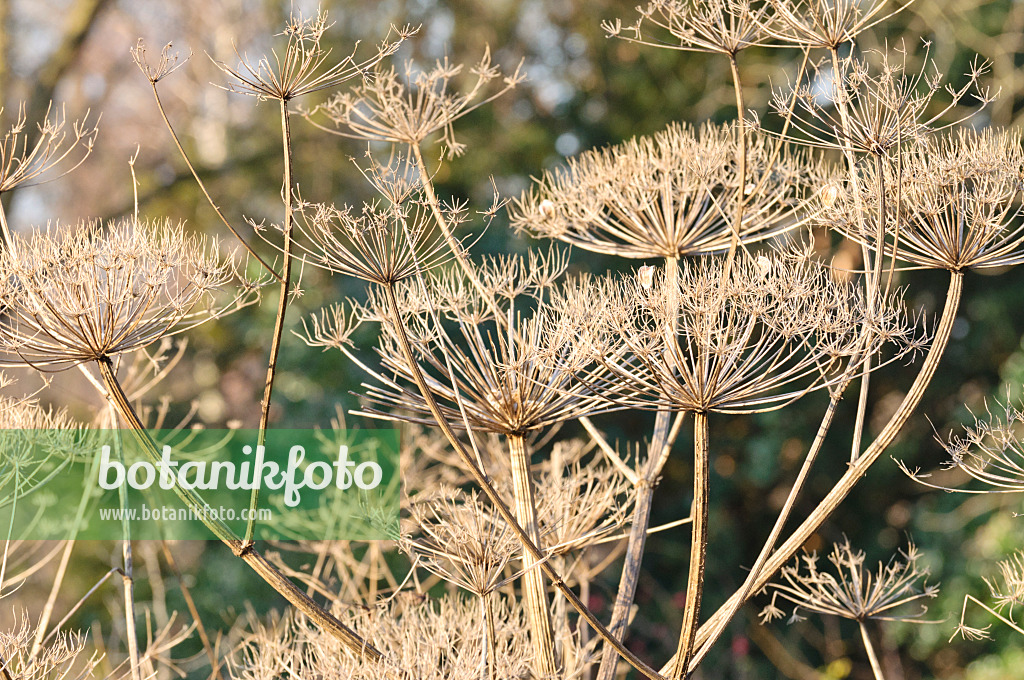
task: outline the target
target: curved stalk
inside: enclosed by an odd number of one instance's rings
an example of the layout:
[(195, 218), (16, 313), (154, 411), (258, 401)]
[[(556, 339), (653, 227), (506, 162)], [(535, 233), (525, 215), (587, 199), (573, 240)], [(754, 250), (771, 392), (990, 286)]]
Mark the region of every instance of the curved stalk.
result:
[(151, 85), (160, 115), (171, 136), (178, 151), (203, 194), (221, 221), (238, 240), (249, 254), (278, 281), (283, 283), (283, 277), (276, 272), (273, 267), (257, 254), (242, 236), (226, 218), (209, 193), (190, 160), (181, 143), (166, 113), (155, 82), (151, 81)]
[[(882, 453), (887, 449), (919, 404), (927, 387), (930, 383), (947, 346), (962, 294), (963, 272), (951, 271), (945, 305), (932, 343), (914, 383), (890, 420), (872, 443), (847, 470), (816, 508), (772, 555), (754, 581), (750, 592), (756, 592), (766, 585), (775, 573), (786, 564), (834, 511)], [(697, 632), (696, 644), (703, 645), (728, 611), (734, 609), (746, 600), (741, 591), (736, 591)], [(676, 666), (676, 656), (661, 671), (666, 673)]]
[[(272, 587), (305, 615), (316, 625), (338, 640), (350, 651), (358, 656), (366, 656), (372, 661), (377, 661), (383, 656), (380, 652), (309, 597), (249, 543), (245, 544), (229, 527), (205, 510), (207, 504), (194, 491), (175, 485), (173, 490), (180, 499), (188, 505), (208, 528), (239, 557), (243, 560)], [(118, 413), (122, 416), (154, 463), (160, 460), (158, 447), (150, 436), (116, 377), (110, 358), (104, 357), (97, 362), (104, 386)]]
[(493, 302), (493, 296), (486, 292), (460, 243), (455, 237), (440, 208), (440, 204), (434, 191), (430, 174), (427, 168), (420, 149), (417, 144), (410, 145), (421, 178), (421, 182), (430, 210), (443, 235), (445, 241), (459, 265), (472, 285), (495, 317), (495, 322), (500, 326), (504, 326), (504, 316)]
[(522, 544), (525, 552), (538, 562), (538, 566), (585, 622), (589, 625), (628, 662), (645, 677), (651, 680), (665, 680), (663, 676), (645, 663), (616, 639), (564, 581), (524, 530), (485, 474), (478, 466), (475, 458), (460, 441), (435, 400), (417, 361), (404, 328), (393, 284), (383, 284), (383, 288), (388, 307), (388, 321), (394, 325), (399, 347), (427, 407), (442, 433), (451, 445), (479, 487)]
[[(292, 150), (289, 114), (287, 100), (281, 99), (280, 106), (284, 163), (284, 174), (282, 194), (285, 210), (283, 230), (283, 265), (278, 304), (269, 357), (257, 439), (257, 447), (264, 446), (272, 396), (290, 292), (291, 276), (293, 260), (292, 255), (293, 242), (292, 237), (293, 208), (292, 203)], [(252, 511), (246, 525), (244, 540), (246, 545), (252, 544), (256, 513)], [(258, 506), (260, 486), (256, 485), (251, 494), (250, 510), (255, 511)]]
[(685, 677), (693, 649), (699, 618), (703, 587), (707, 544), (709, 481), (709, 450), (707, 416), (705, 412), (695, 411), (694, 416), (694, 497), (692, 516), (692, 528), (689, 565), (682, 625), (677, 648), (677, 658), (683, 659), (683, 663), (677, 664), (671, 676), (676, 680)]

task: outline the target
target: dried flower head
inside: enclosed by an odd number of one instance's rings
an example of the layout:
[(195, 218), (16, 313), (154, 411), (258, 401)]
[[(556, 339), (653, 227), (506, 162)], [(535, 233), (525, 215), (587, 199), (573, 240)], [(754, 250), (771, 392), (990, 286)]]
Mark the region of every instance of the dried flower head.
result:
[(305, 261), (335, 273), (346, 274), (369, 282), (386, 284), (400, 281), (443, 264), (451, 255), (442, 236), (436, 228), (429, 208), (417, 202), (407, 201), (393, 204), (366, 203), (358, 210), (345, 206), (341, 208), (323, 204), (302, 204), (296, 212), (296, 228), (308, 238), (297, 242), (307, 254)]
[[(405, 327), (441, 410), (455, 427), (467, 426), (487, 432), (520, 435), (587, 414), (609, 409), (612, 405), (573, 377), (580, 358), (578, 346), (566, 340), (565, 318), (556, 310), (548, 308), (544, 302), (550, 282), (567, 266), (564, 257), (545, 260), (532, 253), (529, 259), (514, 257), (493, 259), (479, 269), (479, 280), (495, 304), (491, 305), (456, 271), (428, 277), (425, 290), (417, 280), (402, 285), (401, 303), (406, 320)], [(394, 329), (385, 322), (378, 352), (387, 372), (373, 373), (379, 384), (368, 387), (367, 398), (374, 404), (399, 408), (397, 415), (373, 409), (367, 413), (380, 417), (431, 423), (425, 401), (413, 384), (412, 368), (404, 361)], [(431, 310), (436, 310), (445, 320), (439, 328)], [(504, 317), (497, 321), (492, 313), (499, 305)], [(384, 303), (371, 300), (371, 310), (380, 310)], [(384, 318), (383, 312), (371, 311), (373, 318)], [(390, 375), (408, 382), (408, 388)]]
[(294, 617), (258, 625), (243, 646), (232, 675), (239, 680), (270, 680), (284, 676), (362, 680), (378, 680), (382, 678), (415, 678), (425, 680), (475, 680), (488, 676), (489, 665), (497, 678), (530, 678), (531, 655), (521, 608), (502, 597), (492, 603), (493, 645), (488, 644), (488, 627), (479, 601), (450, 593), (438, 598), (430, 598), (410, 593), (399, 593), (387, 603), (363, 609), (345, 608), (344, 621), (385, 654), (378, 663), (367, 663), (339, 645), (338, 641), (303, 618)]
[(64, 410), (56, 410), (42, 407), (36, 399), (0, 396), (0, 503), (6, 504), (45, 484), (54, 473), (72, 461), (81, 447), (78, 438), (79, 430)]
[(854, 550), (846, 538), (841, 543), (836, 543), (827, 558), (835, 573), (819, 569), (817, 552), (805, 555), (794, 564), (781, 570), (781, 581), (771, 583), (766, 587), (772, 591), (772, 603), (761, 612), (762, 623), (772, 620), (782, 615), (777, 601), (780, 597), (795, 606), (790, 621), (801, 620), (800, 610), (821, 614), (833, 615), (862, 622), (869, 619), (891, 621), (916, 622), (928, 611), (923, 603), (912, 613), (898, 613), (893, 611), (926, 598), (935, 598), (938, 593), (938, 585), (927, 585), (928, 570), (918, 566), (921, 554), (912, 543), (886, 564), (880, 563), (875, 574), (865, 568), (865, 554)]
[(880, 342), (896, 342), (898, 355), (912, 332), (896, 309), (883, 309), (874, 317), (853, 285), (838, 282), (825, 266), (790, 256), (741, 254), (723, 280), (724, 257), (681, 260), (677, 282), (661, 277), (650, 288), (631, 279), (623, 284), (599, 284), (573, 304), (602, 312), (605, 339), (594, 341), (595, 361), (605, 366), (615, 381), (596, 385), (592, 375), (580, 378), (596, 390), (622, 394), (623, 401), (703, 412), (752, 412), (781, 407), (814, 389), (830, 386), (849, 370), (856, 370), (864, 354), (865, 328), (872, 328), (869, 352), (873, 353)]
[(1010, 558), (1000, 561), (998, 565), (1000, 574), (998, 578), (985, 579), (995, 601), (997, 610), (1008, 609), (1008, 615), (1012, 620), (1014, 607), (1024, 605), (1024, 551), (1017, 550)]
[[(509, 74), (503, 74), (499, 67), (492, 64), (488, 47), (481, 61), (470, 70), (475, 79), (466, 91), (458, 91), (453, 81), (462, 73), (463, 66), (450, 64), (446, 59), (437, 62), (432, 69), (424, 70), (407, 61), (401, 74), (393, 66), (386, 69), (379, 67), (350, 93), (340, 93), (325, 104), (309, 112), (308, 117), (321, 113), (334, 124), (335, 129), (323, 128), (341, 136), (364, 140), (381, 141), (417, 146), (439, 131), (450, 158), (461, 155), (465, 147), (455, 139), (452, 125), (456, 120), (513, 89), (525, 79), (520, 66)], [(499, 81), (500, 87), (490, 87), (493, 81)]]
[[(767, 37), (762, 27), (766, 20), (767, 4), (753, 10), (750, 0), (654, 0), (645, 6), (638, 6), (639, 17), (633, 25), (623, 26), (621, 20), (603, 23), (602, 27), (610, 37), (617, 37), (641, 44), (678, 50), (708, 52), (734, 55), (745, 48), (764, 43)], [(659, 33), (668, 33), (672, 39), (660, 37)]]
[(328, 66), (331, 50), (321, 44), (324, 33), (330, 28), (326, 11), (318, 10), (316, 16), (305, 18), (298, 14), (293, 14), (281, 35), (288, 37), (283, 54), (273, 49), (271, 57), (263, 57), (253, 65), (246, 57), (239, 56), (240, 64), (236, 69), (216, 60), (217, 67), (238, 81), (225, 86), (227, 90), (256, 97), (286, 102), (303, 95), (337, 86), (351, 79), (366, 73), (383, 59), (395, 53), (405, 38), (414, 32), (408, 28), (400, 29), (391, 28), (395, 38), (390, 35), (378, 45), (375, 53), (361, 61), (357, 61), (358, 42), (350, 54)]
[(215, 243), (185, 233), (183, 225), (168, 222), (140, 223), (130, 219), (110, 224), (105, 230), (96, 222), (73, 228), (61, 227), (17, 240), (14, 250), (0, 254), (0, 270), (5, 274), (0, 286), (0, 303), (6, 311), (0, 322), (0, 350), (6, 355), (5, 364), (62, 369), (85, 361), (100, 360), (145, 347), (165, 336), (181, 332), (223, 313), (243, 299), (239, 297), (224, 306), (214, 306), (210, 294), (233, 278), (231, 263), (219, 259)]
[(59, 634), (49, 645), (45, 646), (35, 654), (31, 653), (36, 632), (30, 624), (27, 616), (23, 616), (20, 626), (7, 630), (0, 630), (0, 676), (19, 680), (85, 680), (92, 677), (97, 664), (97, 658), (82, 659), (85, 646), (85, 641), (83, 637), (73, 634)]
[(769, 0), (773, 12), (769, 21), (763, 27), (766, 33), (785, 43), (816, 48), (834, 49), (846, 42), (852, 41), (860, 34), (904, 9), (915, 0), (910, 0), (885, 15), (881, 15), (889, 0), (792, 0)]
[[(798, 86), (792, 93), (777, 89), (770, 104), (782, 116), (789, 117), (793, 97), (797, 99), (790, 126), (804, 135), (803, 143), (820, 147), (854, 151), (883, 157), (904, 142), (919, 140), (928, 133), (949, 128), (962, 122), (993, 100), (992, 94), (979, 83), (986, 70), (985, 65), (975, 62), (967, 76), (967, 82), (960, 88), (942, 84), (942, 76), (930, 61), (926, 49), (920, 68), (915, 72), (908, 68), (908, 51), (902, 46), (889, 52), (873, 52), (859, 58), (854, 54), (839, 60), (839, 75), (834, 74), (832, 65), (819, 66), (817, 75), (809, 84)], [(969, 97), (978, 104), (978, 108), (951, 120), (943, 120)], [(943, 90), (948, 94), (948, 101), (942, 106), (933, 106), (934, 95)]]
[(451, 490), (441, 490), (436, 496), (415, 502), (411, 509), (415, 533), (401, 541), (401, 548), (416, 557), (418, 564), (447, 581), (479, 596), (483, 596), (493, 592), (507, 582), (505, 569), (521, 550), (519, 542), (506, 523), (492, 513), (475, 493), (470, 495)]
[(917, 481), (927, 486), (970, 493), (1010, 493), (1024, 491), (1024, 443), (1019, 434), (1021, 423), (1024, 423), (1024, 412), (1008, 403), (995, 405), (1003, 410), (1000, 419), (994, 416), (990, 406), (986, 405), (988, 418), (984, 419), (975, 415), (973, 426), (965, 426), (963, 435), (951, 436), (945, 441), (939, 440), (949, 457), (943, 466), (948, 469), (960, 470), (983, 486), (979, 489), (951, 489), (925, 481), (929, 475), (909, 470), (905, 465), (900, 464), (904, 471)]
[[(876, 215), (880, 201), (885, 200), (887, 216), (885, 254), (924, 267), (955, 270), (1015, 265), (1024, 261), (1024, 225), (1021, 221), (1024, 156), (1019, 132), (959, 130), (940, 139), (926, 139), (910, 145), (901, 155), (900, 163), (883, 165), (883, 182), (878, 181), (877, 172), (871, 168), (864, 169), (860, 201), (866, 211)], [(846, 186), (831, 206), (822, 205), (820, 216), (822, 222), (873, 248), (877, 248), (874, 224), (864, 225), (856, 217), (854, 192)], [(885, 184), (885, 193), (880, 197), (878, 187)]]
[(143, 39), (139, 38), (136, 44), (130, 51), (132, 60), (152, 84), (156, 84), (171, 74), (183, 65), (191, 57), (191, 53), (182, 61), (177, 53), (172, 53), (173, 43), (168, 43), (161, 49), (160, 58), (155, 67), (149, 63), (146, 56), (146, 47)]
[(705, 124), (698, 130), (686, 125), (673, 124), (651, 137), (636, 138), (613, 147), (585, 152), (560, 171), (546, 171), (540, 181), (515, 204), (512, 225), (535, 235), (562, 240), (587, 250), (633, 258), (672, 257), (720, 251), (729, 249), (736, 202), (743, 193), (746, 207), (740, 230), (740, 242), (750, 244), (799, 226), (804, 218), (798, 213), (808, 187), (821, 171), (805, 154), (785, 150), (772, 165), (774, 143), (760, 135), (747, 140), (747, 175), (741, 181), (735, 165), (737, 145), (743, 143), (736, 127)]
[[(563, 450), (551, 454), (552, 463), (544, 467), (536, 482), (536, 499), (538, 523), (549, 553), (559, 555), (597, 543), (603, 538), (623, 525), (630, 517), (632, 483), (613, 465), (591, 461), (564, 461), (565, 448), (573, 448), (567, 454), (571, 456), (582, 453), (581, 441), (557, 443)], [(564, 464), (556, 466), (553, 461), (562, 460)]]

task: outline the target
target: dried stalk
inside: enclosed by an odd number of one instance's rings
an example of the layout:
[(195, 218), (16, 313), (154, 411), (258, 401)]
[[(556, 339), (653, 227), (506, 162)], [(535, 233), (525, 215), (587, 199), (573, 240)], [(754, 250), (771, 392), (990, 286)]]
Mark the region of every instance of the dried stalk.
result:
[(683, 659), (683, 663), (677, 664), (672, 676), (676, 680), (684, 677), (691, 657), (698, 625), (704, 581), (704, 574), (707, 542), (709, 479), (709, 450), (707, 416), (704, 412), (697, 411), (693, 413), (694, 419), (694, 497), (692, 514), (692, 528), (689, 565), (682, 625), (676, 653), (677, 657)]
[[(523, 552), (523, 563), (524, 573), (522, 579), (523, 598), (530, 625), (531, 638), (535, 651), (535, 661), (538, 675), (542, 677), (554, 675), (557, 671), (551, 620), (543, 574), (536, 568), (537, 562), (524, 545)], [(530, 457), (525, 440), (522, 435), (509, 435), (508, 440), (515, 512), (517, 520), (534, 545), (541, 547), (539, 528), (536, 515), (536, 504), (530, 468)]]
[(475, 458), (465, 447), (452, 429), (433, 396), (414, 354), (404, 327), (393, 284), (383, 284), (388, 310), (388, 321), (394, 325), (400, 350), (412, 373), (412, 377), (436, 423), (478, 485), (533, 559), (538, 560), (539, 567), (582, 618), (591, 627), (626, 660), (645, 677), (655, 680), (664, 680), (664, 676), (646, 664), (630, 650), (621, 644), (583, 603), (546, 559), (545, 555), (531, 540), (485, 474), (478, 466)]
[[(342, 643), (350, 652), (377, 662), (382, 656), (380, 652), (309, 597), (249, 543), (244, 543), (224, 524), (203, 511), (205, 504), (192, 490), (182, 488), (176, 485), (173, 490), (189, 507), (193, 508), (207, 527), (239, 557), (243, 559), (265, 581), (319, 627)], [(97, 362), (104, 385), (118, 412), (134, 432), (140, 443), (155, 462), (159, 461), (159, 449), (150, 437), (143, 423), (129, 401), (116, 377), (109, 357)]]
[[(873, 464), (892, 442), (915, 410), (934, 374), (947, 346), (962, 294), (963, 272), (951, 271), (945, 305), (936, 330), (935, 336), (916, 379), (894, 415), (872, 443), (847, 470), (816, 508), (773, 554), (753, 583), (751, 592), (755, 592), (767, 584), (771, 577), (795, 555), (803, 545), (834, 511)], [(703, 646), (726, 613), (744, 601), (743, 593), (737, 590), (696, 633), (696, 644)], [(669, 673), (676, 665), (676, 656), (662, 670)]]

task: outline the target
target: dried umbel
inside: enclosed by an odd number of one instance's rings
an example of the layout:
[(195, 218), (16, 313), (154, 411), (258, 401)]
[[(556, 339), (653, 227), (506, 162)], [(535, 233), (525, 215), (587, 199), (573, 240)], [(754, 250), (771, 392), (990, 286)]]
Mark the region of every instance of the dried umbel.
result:
[[(609, 35), (646, 45), (686, 51), (712, 52), (734, 56), (745, 48), (764, 43), (768, 37), (763, 28), (766, 19), (767, 5), (752, 9), (750, 0), (656, 0), (636, 8), (640, 15), (634, 24), (624, 27), (620, 20), (601, 24)], [(671, 38), (661, 37), (666, 32)]]
[(387, 604), (363, 610), (347, 609), (346, 621), (385, 654), (377, 663), (366, 663), (340, 646), (337, 641), (298, 617), (258, 627), (244, 646), (231, 674), (237, 680), (269, 680), (285, 676), (363, 680), (395, 679), (442, 680), (477, 680), (488, 677), (507, 678), (530, 678), (530, 657), (522, 611), (503, 598), (494, 605), (493, 631), (489, 630), (486, 616), (479, 602), (449, 593), (437, 598), (429, 598), (410, 593), (400, 593)]
[[(885, 254), (922, 267), (959, 270), (1014, 265), (1024, 261), (1024, 223), (1022, 219), (1022, 179), (1024, 175), (1024, 153), (1019, 132), (959, 130), (941, 138), (927, 138), (911, 145), (901, 154), (899, 162), (883, 165), (884, 181), (878, 181), (877, 170), (865, 167), (861, 201), (866, 210), (877, 213), (881, 201), (885, 201)], [(832, 205), (822, 205), (820, 221), (877, 250), (874, 225), (865, 225), (852, 217), (856, 199), (851, 188), (847, 186), (838, 191)], [(885, 187), (884, 194), (879, 194), (879, 186)]]
[[(53, 113), (52, 103), (42, 121), (36, 126), (29, 128), (24, 105), (19, 110), (17, 118), (0, 141), (0, 195), (19, 187), (30, 186), (52, 170), (66, 164), (58, 177), (75, 169), (90, 155), (98, 130), (96, 123), (88, 123), (88, 112), (81, 120), (72, 122), (68, 131), (68, 123), (63, 108)], [(0, 205), (0, 235), (5, 249), (10, 249), (13, 237), (8, 226), (4, 209)]]
[(623, 474), (613, 466), (593, 461), (585, 462), (577, 461), (564, 466), (549, 465), (539, 476), (536, 487), (537, 512), (540, 529), (552, 554), (562, 554), (595, 544), (620, 527), (629, 519), (632, 505), (632, 486)]
[(558, 239), (587, 250), (633, 258), (674, 257), (727, 250), (730, 245), (734, 207), (741, 198), (746, 204), (738, 234), (741, 243), (754, 243), (798, 226), (804, 221), (799, 212), (807, 188), (822, 171), (803, 154), (786, 150), (772, 163), (774, 143), (761, 135), (747, 140), (747, 175), (741, 179), (735, 161), (738, 145), (743, 143), (736, 127), (705, 124), (698, 130), (686, 125), (674, 124), (650, 137), (640, 137), (612, 147), (587, 152), (569, 161), (565, 170), (547, 171), (529, 194), (516, 201), (512, 225), (534, 235)]
[[(381, 43), (374, 54), (360, 61), (356, 57), (356, 48), (351, 54), (329, 64), (331, 50), (321, 46), (323, 35), (332, 24), (328, 22), (326, 12), (319, 10), (316, 16), (305, 18), (297, 14), (292, 16), (281, 35), (287, 36), (287, 44), (282, 55), (273, 50), (271, 58), (265, 57), (253, 64), (243, 57), (237, 69), (216, 61), (223, 71), (238, 80), (225, 88), (230, 91), (266, 99), (285, 101), (310, 93), (334, 87), (367, 72), (383, 59), (397, 51), (402, 42), (412, 31), (405, 29), (397, 31), (397, 38), (392, 40), (390, 36)], [(143, 51), (137, 56), (133, 55), (139, 65), (152, 81), (155, 75), (166, 75), (161, 68), (151, 69), (145, 65)]]
[(779, 598), (789, 601), (795, 608), (790, 620), (801, 620), (800, 611), (839, 616), (861, 622), (869, 619), (915, 622), (927, 612), (927, 607), (919, 603), (916, 610), (904, 614), (897, 610), (927, 598), (935, 598), (938, 593), (938, 585), (927, 585), (928, 570), (918, 565), (921, 554), (912, 543), (886, 564), (880, 563), (875, 573), (865, 568), (865, 554), (854, 550), (847, 539), (834, 545), (827, 558), (835, 573), (818, 568), (819, 556), (815, 553), (806, 555), (793, 566), (782, 568), (781, 580), (766, 587), (773, 592), (772, 603), (761, 612), (762, 622), (782, 617), (782, 613), (776, 603)]
[(83, 451), (79, 430), (64, 410), (44, 409), (36, 399), (0, 396), (0, 501), (9, 502), (44, 485), (53, 473), (74, 460), (77, 451)]
[(9, 678), (16, 680), (85, 680), (93, 677), (93, 671), (97, 665), (95, 659), (81, 658), (85, 648), (85, 639), (77, 635), (60, 634), (49, 644), (41, 648), (38, 653), (32, 653), (33, 642), (36, 632), (29, 624), (28, 617), (24, 616), (19, 626), (8, 630), (0, 630), (0, 677)]
[[(564, 260), (544, 261), (535, 256), (527, 260), (516, 258), (497, 259), (479, 269), (481, 283), (493, 298), (490, 306), (455, 272), (427, 277), (425, 290), (417, 280), (405, 283), (401, 297), (406, 331), (440, 409), (455, 428), (469, 427), (485, 432), (521, 435), (611, 407), (608, 401), (575, 379), (574, 370), (580, 362), (579, 347), (562, 341), (565, 335), (549, 331), (564, 323), (560, 313), (544, 304), (549, 283), (565, 266)], [(385, 322), (378, 352), (386, 370), (374, 374), (379, 385), (368, 386), (367, 397), (372, 403), (399, 409), (396, 413), (371, 410), (373, 416), (430, 423), (430, 417), (422, 395), (415, 388), (405, 386), (413, 382), (412, 371), (397, 349), (395, 330)], [(378, 301), (371, 299), (371, 316), (383, 318)], [(503, 317), (497, 320), (491, 313), (499, 305)], [(438, 327), (435, 312), (443, 322)]]
[[(983, 107), (994, 97), (978, 83), (986, 70), (983, 64), (974, 63), (963, 86), (942, 85), (942, 76), (929, 61), (927, 50), (916, 73), (908, 64), (909, 55), (903, 47), (892, 53), (870, 53), (860, 57), (854, 54), (841, 59), (836, 57), (829, 67), (819, 66), (817, 79), (790, 92), (777, 90), (770, 105), (781, 115), (791, 119), (791, 127), (802, 134), (804, 139), (794, 136), (793, 140), (813, 146), (884, 157), (905, 142), (918, 141), (928, 134), (953, 127), (978, 111), (957, 115), (957, 109), (967, 98)], [(944, 89), (949, 100), (940, 105), (932, 101)], [(828, 84), (824, 94), (813, 81)], [(794, 97), (796, 101), (795, 111), (790, 115)]]
[(855, 40), (858, 35), (902, 10), (914, 0), (895, 7), (884, 15), (889, 0), (801, 0), (768, 0), (773, 12), (764, 27), (765, 32), (784, 43), (821, 48), (834, 49), (846, 42)]
[[(398, 143), (416, 147), (439, 131), (450, 158), (460, 155), (466, 148), (455, 139), (452, 124), (459, 118), (515, 88), (525, 77), (519, 68), (506, 75), (492, 63), (488, 49), (480, 62), (471, 69), (472, 81), (468, 89), (460, 92), (454, 82), (464, 70), (462, 65), (450, 64), (447, 60), (439, 61), (430, 70), (422, 69), (410, 61), (406, 63), (401, 74), (395, 67), (385, 68), (379, 67), (351, 92), (339, 93), (327, 103), (311, 112), (310, 117), (320, 112), (337, 127), (330, 131), (342, 136), (365, 140)], [(495, 80), (499, 86), (491, 86)]]
[[(631, 279), (622, 285), (598, 286), (575, 303), (604, 312), (606, 342), (595, 344), (596, 361), (605, 365), (615, 381), (601, 387), (622, 394), (623, 400), (690, 411), (748, 413), (778, 408), (815, 389), (829, 386), (841, 379), (847, 366), (855, 369), (866, 352), (873, 353), (884, 340), (894, 342), (900, 354), (913, 334), (900, 312), (890, 308), (873, 317), (854, 286), (836, 281), (828, 269), (817, 263), (779, 254), (741, 255), (723, 280), (723, 257), (681, 261), (677, 282), (662, 276), (649, 286)], [(622, 356), (619, 362), (604, 358)]]
[(324, 204), (302, 205), (297, 211), (296, 228), (307, 237), (308, 242), (300, 242), (298, 247), (307, 253), (305, 261), (335, 273), (346, 274), (372, 283), (387, 284), (403, 280), (442, 264), (451, 257), (442, 235), (435, 227), (428, 208), (419, 203), (409, 200), (390, 204), (368, 203), (357, 209), (346, 206), (342, 208)]
[(15, 248), (0, 255), (0, 270), (5, 275), (0, 285), (0, 303), (6, 311), (0, 322), (0, 346), (6, 365), (26, 365), (54, 371), (87, 361), (103, 360), (148, 346), (163, 337), (186, 330), (222, 314), (244, 300), (245, 290), (223, 306), (214, 305), (211, 294), (234, 278), (231, 263), (220, 258), (215, 244), (186, 233), (182, 225), (168, 222), (141, 223), (129, 218), (103, 228), (98, 222), (75, 227), (61, 227), (15, 240)]

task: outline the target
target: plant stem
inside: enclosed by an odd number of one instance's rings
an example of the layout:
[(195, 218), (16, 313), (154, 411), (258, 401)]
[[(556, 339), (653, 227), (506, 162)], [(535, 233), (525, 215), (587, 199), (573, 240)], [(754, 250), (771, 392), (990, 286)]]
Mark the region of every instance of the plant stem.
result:
[[(293, 181), (292, 172), (293, 160), (290, 127), (290, 119), (287, 100), (281, 99), (280, 106), (284, 168), (282, 198), (285, 210), (283, 230), (283, 261), (277, 313), (272, 338), (257, 438), (257, 447), (262, 447), (265, 443), (273, 391), (290, 292), (292, 265), (293, 261), (292, 254), (293, 243), (292, 236), (293, 213), (292, 196)], [(247, 522), (244, 537), (245, 545), (252, 544), (255, 525), (255, 511), (258, 507), (260, 487), (256, 485), (252, 491), (250, 502), (250, 518)]]
[[(557, 671), (550, 614), (543, 574), (536, 567), (536, 560), (529, 555), (528, 549), (524, 546), (522, 588), (525, 607), (530, 624), (530, 633), (535, 652), (536, 671), (539, 677), (553, 676)], [(508, 439), (516, 519), (535, 546), (541, 546), (532, 478), (530, 472), (530, 457), (524, 438), (520, 435), (509, 435)]]
[[(611, 620), (608, 627), (610, 631), (620, 641), (624, 639), (628, 621), (628, 616), (633, 604), (639, 579), (649, 525), (654, 493), (662, 470), (677, 436), (685, 413), (680, 411), (669, 430), (670, 412), (662, 410), (657, 413), (654, 431), (646, 465), (636, 485), (636, 499), (633, 514), (633, 519)], [(605, 645), (596, 680), (612, 680), (617, 666), (618, 655)]]
[[(193, 509), (202, 522), (239, 557), (243, 560), (273, 588), (310, 619), (310, 621), (338, 640), (350, 651), (358, 656), (366, 656), (372, 661), (378, 661), (382, 656), (380, 652), (309, 597), (271, 563), (251, 544), (244, 544), (228, 526), (207, 512), (206, 502), (192, 490), (175, 485), (174, 490), (180, 499)], [(118, 412), (126, 421), (153, 462), (158, 463), (160, 459), (158, 447), (153, 441), (117, 379), (110, 358), (102, 357), (97, 362), (104, 385)]]
[(677, 680), (686, 676), (686, 671), (692, 654), (699, 617), (703, 587), (707, 541), (709, 482), (709, 450), (707, 416), (705, 412), (695, 411), (693, 415), (694, 419), (694, 498), (692, 516), (692, 529), (690, 549), (690, 557), (682, 626), (677, 648), (677, 657), (683, 660), (676, 668), (671, 677)]
[(494, 316), (496, 323), (500, 326), (505, 326), (505, 318), (493, 301), (493, 296), (486, 292), (461, 245), (452, 232), (440, 208), (440, 204), (434, 190), (430, 174), (423, 158), (421, 150), (417, 144), (410, 145), (421, 178), (421, 182), (430, 210), (444, 237), (445, 241), (459, 265), (472, 285)]
[(823, 444), (826, 435), (832, 424), (839, 401), (847, 383), (842, 385), (832, 396), (828, 407), (814, 439), (776, 521), (755, 562), (739, 591), (740, 595), (732, 608), (724, 608), (716, 626), (711, 629), (702, 645), (695, 651), (692, 661), (693, 665), (698, 665), (723, 632), (753, 589), (753, 585), (776, 544), (795, 504), (796, 499), (803, 487), (812, 466)]
[[(963, 273), (959, 271), (951, 271), (945, 305), (936, 330), (935, 336), (916, 379), (902, 402), (890, 420), (872, 443), (846, 471), (816, 508), (772, 555), (754, 581), (750, 592), (757, 592), (792, 558), (846, 497), (871, 466), (893, 441), (920, 402), (927, 387), (931, 381), (947, 346), (961, 298)], [(742, 591), (736, 591), (697, 632), (696, 641), (698, 645), (704, 644), (726, 613), (745, 601)], [(662, 670), (666, 672), (676, 666), (676, 656)]]
[(741, 227), (746, 203), (747, 169), (747, 134), (744, 111), (745, 107), (743, 89), (735, 54), (729, 54), (730, 65), (737, 107), (738, 141), (736, 153), (737, 175), (738, 188), (736, 205), (729, 250), (723, 272), (723, 281), (727, 280), (738, 249)]
[(200, 178), (183, 147), (166, 113), (155, 82), (150, 82), (159, 112), (171, 136), (178, 151), (203, 194), (221, 221), (238, 240), (249, 254), (278, 281), (283, 283), (283, 277), (276, 272), (273, 267), (260, 257), (227, 219), (213, 200), (206, 187)]
[(869, 636), (865, 623), (862, 621), (858, 621), (861, 635), (864, 646), (867, 653), (872, 670), (874, 674), (875, 680), (885, 680), (881, 667), (872, 643)]
[(645, 663), (631, 651), (620, 643), (585, 605), (550, 564), (540, 549), (531, 540), (485, 474), (477, 465), (475, 458), (460, 441), (437, 404), (415, 357), (404, 327), (393, 284), (384, 284), (383, 288), (388, 308), (388, 321), (394, 325), (399, 347), (428, 409), (440, 429), (466, 467), (475, 482), (481, 489), (499, 514), (520, 541), (525, 551), (538, 562), (539, 567), (585, 622), (589, 625), (625, 659), (645, 677), (655, 680), (664, 680), (663, 676)]

